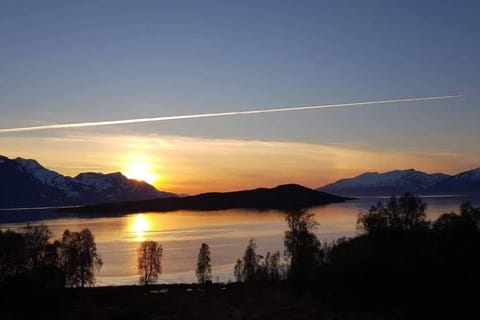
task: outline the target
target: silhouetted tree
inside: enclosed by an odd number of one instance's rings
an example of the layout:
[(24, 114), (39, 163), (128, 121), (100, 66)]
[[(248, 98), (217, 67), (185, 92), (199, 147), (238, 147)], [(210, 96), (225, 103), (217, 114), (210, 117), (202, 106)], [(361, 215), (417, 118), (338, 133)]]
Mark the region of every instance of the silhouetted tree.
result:
[(276, 252), (269, 256), (269, 261), (267, 271), (268, 277), (270, 281), (276, 281), (280, 280), (281, 276), (280, 267), (280, 260), (281, 256), (279, 251), (276, 251)]
[(203, 242), (199, 251), (197, 262), (196, 275), (199, 283), (201, 284), (205, 284), (205, 282), (212, 279), (212, 277), (210, 251), (208, 244), (204, 243)]
[(236, 279), (237, 282), (242, 282), (243, 280), (243, 262), (241, 259), (237, 259), (234, 269), (234, 275)]
[(480, 228), (480, 208), (474, 208), (470, 202), (464, 202), (460, 207), (460, 214), (461, 216), (470, 220), (475, 224), (477, 228)]
[(428, 223), (425, 212), (426, 208), (426, 204), (418, 197), (410, 193), (406, 193), (399, 197), (391, 197), (386, 206), (384, 206), (382, 202), (378, 202), (377, 205), (372, 206), (367, 213), (360, 213), (357, 223), (357, 227), (362, 230), (366, 231), (367, 234), (375, 234), (382, 233), (388, 230), (405, 231), (424, 230), (428, 229)]
[(440, 216), (433, 224), (433, 229), (437, 234), (456, 233), (461, 236), (465, 236), (465, 232), (469, 234), (479, 231), (480, 227), (480, 208), (475, 208), (468, 202), (464, 202), (460, 207), (460, 215), (454, 212), (446, 213)]
[(465, 231), (466, 228), (473, 230), (477, 229), (474, 224), (470, 223), (460, 215), (454, 212), (444, 213), (433, 222), (432, 227), (434, 232), (438, 234), (443, 234), (451, 232), (460, 232)]
[(245, 282), (256, 280), (256, 277), (259, 265), (258, 260), (259, 262), (259, 257), (256, 252), (256, 248), (257, 246), (253, 239), (251, 239), (245, 251), (243, 258), (243, 262), (242, 277)]
[(25, 239), (26, 251), (26, 259), (27, 267), (31, 269), (32, 268), (38, 267), (49, 264), (53, 264), (56, 259), (51, 256), (51, 246), (52, 244), (48, 241), (52, 238), (52, 233), (50, 229), (45, 224), (41, 224), (37, 226), (26, 225), (23, 229), (23, 235)]
[(46, 225), (42, 224), (38, 226), (32, 226), (28, 225), (17, 232), (9, 230), (4, 232), (0, 231), (0, 282), (8, 278), (14, 278), (20, 274), (29, 272), (37, 268), (41, 268), (47, 266), (55, 266), (57, 262), (57, 253), (54, 244), (49, 241), (51, 237), (52, 233)]
[(100, 269), (103, 263), (101, 258), (97, 250), (93, 234), (86, 228), (79, 232), (70, 232), (68, 229), (64, 231), (61, 242), (57, 243), (59, 251), (59, 266), (65, 273), (67, 286), (73, 286), (71, 287), (90, 285), (94, 284), (95, 280), (94, 273), (95, 269)]
[(306, 210), (302, 209), (287, 212), (286, 220), (288, 225), (288, 229), (285, 233), (284, 243), (285, 247), (285, 255), (290, 258), (289, 278), (300, 285), (311, 277), (316, 267), (322, 259), (321, 243), (313, 232), (319, 226), (312, 214)]
[(258, 268), (256, 274), (256, 280), (267, 281), (269, 280), (270, 259), (270, 253), (268, 250), (265, 256), (258, 255)]
[(259, 267), (257, 273), (257, 277), (259, 280), (272, 281), (276, 281), (280, 280), (280, 253), (281, 252), (277, 251), (272, 254), (268, 251), (264, 257), (259, 256)]
[(4, 231), (0, 230), (0, 283), (8, 279), (13, 278), (26, 270), (26, 262), (25, 241), (24, 237), (20, 234), (13, 231), (9, 230)]
[(163, 254), (163, 246), (156, 241), (149, 240), (141, 242), (137, 250), (137, 267), (138, 273), (140, 277), (139, 281), (146, 286), (147, 285), (157, 280), (162, 271), (161, 265), (161, 261)]
[(349, 300), (363, 305), (370, 302), (396, 304), (392, 307), (419, 306), (418, 302), (428, 297), (435, 297), (435, 301), (442, 299), (447, 303), (452, 302), (444, 297), (444, 292), (457, 292), (458, 302), (467, 296), (467, 292), (478, 287), (477, 280), (480, 267), (480, 210), (467, 203), (461, 204), (460, 213), (451, 212), (443, 214), (431, 224), (425, 218), (425, 206), (420, 199), (409, 193), (398, 198), (392, 198), (385, 207), (382, 203), (375, 205), (368, 213), (360, 214), (359, 227), (366, 231), (352, 238), (339, 239), (323, 249), (327, 253), (323, 265), (317, 272), (318, 277), (311, 288), (323, 287), (328, 296), (337, 296), (342, 307)]
[(480, 214), (480, 208), (474, 208), (470, 203), (466, 202), (461, 205), (459, 214), (453, 212), (444, 214), (437, 219), (433, 224), (434, 243), (435, 255), (437, 269), (450, 272), (456, 271), (457, 273), (468, 274), (466, 273), (476, 274), (480, 266), (480, 228), (479, 224)]
[(265, 257), (256, 253), (257, 246), (253, 239), (251, 239), (244, 253), (243, 259), (237, 259), (234, 269), (234, 275), (237, 282), (266, 281), (276, 281), (281, 278), (280, 255), (279, 250), (272, 255), (268, 251)]

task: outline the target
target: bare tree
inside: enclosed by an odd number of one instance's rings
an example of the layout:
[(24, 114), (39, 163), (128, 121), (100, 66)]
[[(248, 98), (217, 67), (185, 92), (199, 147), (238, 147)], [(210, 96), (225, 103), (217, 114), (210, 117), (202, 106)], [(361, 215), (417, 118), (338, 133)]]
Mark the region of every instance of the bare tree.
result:
[(312, 274), (315, 267), (321, 260), (322, 256), (321, 244), (314, 232), (318, 225), (314, 218), (314, 215), (306, 210), (295, 210), (287, 213), (286, 220), (288, 224), (288, 229), (285, 233), (284, 243), (286, 248), (285, 255), (290, 258), (290, 265), (289, 274), (291, 279), (300, 284), (307, 282), (309, 278)]
[(276, 281), (280, 280), (280, 253), (281, 252), (277, 251), (272, 254), (269, 253), (271, 252), (267, 252), (267, 254), (265, 258), (265, 269), (267, 277), (269, 281)]
[(66, 282), (67, 286), (73, 287), (78, 286), (93, 285), (95, 281), (94, 273), (95, 269), (99, 270), (103, 264), (103, 262), (97, 250), (93, 235), (89, 229), (85, 228), (80, 232), (70, 232), (68, 229), (63, 232), (62, 240), (58, 243), (59, 253), (59, 267), (65, 272)]
[(259, 267), (259, 262), (260, 256), (257, 255), (256, 250), (257, 246), (253, 239), (251, 239), (245, 251), (243, 259), (243, 263), (242, 276), (244, 281), (251, 281), (256, 280)]
[(26, 249), (26, 259), (27, 267), (31, 269), (39, 266), (47, 264), (47, 247), (52, 244), (49, 241), (52, 236), (52, 232), (47, 225), (43, 224), (36, 226), (32, 226), (28, 224), (27, 226), (23, 228), (23, 236), (25, 240)]
[(212, 279), (212, 277), (210, 251), (208, 244), (204, 243), (202, 243), (198, 256), (197, 263), (196, 275), (198, 280), (200, 284), (205, 284), (205, 282)]
[(145, 286), (157, 280), (162, 271), (161, 264), (161, 259), (163, 255), (163, 249), (161, 244), (156, 241), (150, 240), (146, 240), (141, 243), (137, 250), (138, 257), (137, 258), (137, 269), (140, 276), (139, 282), (144, 284)]
[(265, 257), (256, 253), (257, 246), (253, 239), (251, 239), (244, 253), (243, 259), (237, 259), (234, 269), (234, 275), (237, 282), (264, 281), (277, 281), (281, 279), (280, 253), (278, 250), (272, 254), (268, 251), (265, 256)]
[(243, 280), (243, 262), (241, 259), (237, 259), (237, 261), (234, 268), (234, 275), (236, 279), (237, 282), (242, 282)]

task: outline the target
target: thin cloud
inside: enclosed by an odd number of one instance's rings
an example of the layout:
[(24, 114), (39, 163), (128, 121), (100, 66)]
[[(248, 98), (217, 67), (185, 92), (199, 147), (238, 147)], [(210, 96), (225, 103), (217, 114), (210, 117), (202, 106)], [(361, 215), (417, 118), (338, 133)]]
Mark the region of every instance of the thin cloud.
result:
[(217, 117), (244, 115), (249, 115), (269, 113), (293, 111), (310, 110), (328, 108), (351, 107), (369, 105), (411, 102), (431, 100), (450, 99), (462, 97), (459, 95), (447, 95), (445, 96), (422, 97), (414, 98), (383, 100), (361, 102), (307, 106), (303, 106), (280, 108), (239, 111), (212, 113), (169, 116), (156, 117), (132, 119), (89, 122), (58, 124), (25, 127), (7, 128), (0, 129), (0, 133), (11, 133), (31, 131), (86, 127), (117, 125), (152, 122), (178, 120)]
[[(62, 141), (49, 141), (40, 137), (17, 136), (12, 138), (0, 136), (0, 144), (4, 155), (11, 158), (19, 156), (37, 159), (45, 167), (58, 171), (65, 175), (74, 176), (83, 171), (94, 171), (111, 172), (124, 171), (132, 159), (143, 158), (147, 159), (152, 169), (160, 178), (156, 184), (158, 188), (172, 192), (194, 194), (209, 191), (207, 186), (215, 185), (215, 191), (229, 191), (264, 186), (271, 186), (294, 182), (314, 188), (368, 171), (386, 172), (391, 170), (413, 168), (430, 173), (441, 172), (452, 174), (464, 171), (478, 166), (479, 155), (471, 150), (459, 153), (453, 153), (440, 150), (389, 150), (343, 145), (288, 141), (205, 138), (178, 136), (163, 136), (95, 133), (85, 132), (80, 135), (76, 134), (74, 142)], [(102, 170), (85, 170), (85, 168), (102, 168)]]

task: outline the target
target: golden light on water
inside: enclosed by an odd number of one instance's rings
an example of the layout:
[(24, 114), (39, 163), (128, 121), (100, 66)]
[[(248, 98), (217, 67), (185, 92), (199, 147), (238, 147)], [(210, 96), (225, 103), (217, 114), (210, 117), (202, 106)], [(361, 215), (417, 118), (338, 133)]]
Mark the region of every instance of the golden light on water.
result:
[(123, 172), (125, 176), (131, 179), (139, 180), (144, 181), (150, 184), (154, 184), (158, 179), (158, 175), (154, 171), (152, 167), (152, 161), (146, 157), (134, 157), (129, 159), (124, 166)]
[[(206, 233), (210, 238), (247, 237), (250, 233), (251, 229), (232, 230), (230, 225), (248, 225), (255, 221), (255, 223), (280, 223), (283, 228), (284, 220), (284, 214), (273, 210), (263, 212), (260, 214), (246, 210), (240, 209), (231, 209), (213, 213), (208, 212), (181, 210), (167, 213), (149, 212), (128, 215), (124, 230), (128, 233), (129, 237), (128, 241), (135, 242), (140, 242), (148, 239), (162, 242), (169, 241), (202, 240)], [(267, 231), (277, 234), (283, 234), (283, 229)]]
[(149, 221), (145, 215), (143, 214), (137, 214), (133, 219), (131, 223), (130, 231), (134, 234), (137, 241), (143, 241), (145, 237), (146, 233), (150, 231), (150, 225)]

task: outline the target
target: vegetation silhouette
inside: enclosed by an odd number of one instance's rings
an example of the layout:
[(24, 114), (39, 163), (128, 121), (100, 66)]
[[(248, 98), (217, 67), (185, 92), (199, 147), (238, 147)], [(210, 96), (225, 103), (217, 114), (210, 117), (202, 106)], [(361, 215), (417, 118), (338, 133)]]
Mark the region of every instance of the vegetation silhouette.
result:
[(4, 318), (3, 312), (31, 312), (33, 317), (39, 314), (45, 316), (45, 312), (54, 314), (65, 303), (65, 287), (80, 287), (93, 285), (95, 281), (94, 272), (103, 264), (97, 251), (93, 235), (87, 228), (79, 232), (71, 232), (66, 230), (61, 240), (52, 241), (52, 231), (45, 225), (41, 224), (37, 226), (27, 226), (17, 231), (8, 230), (0, 232), (0, 311), (0, 318)]
[[(61, 240), (51, 241), (52, 232), (45, 224), (34, 226), (28, 225), (18, 232), (10, 230), (0, 232), (0, 283), (7, 281), (16, 282), (21, 276), (30, 278), (35, 275), (39, 275), (49, 270), (56, 277), (59, 273), (63, 273), (63, 286), (73, 287), (91, 285), (95, 282), (94, 272), (102, 266), (103, 262), (97, 250), (93, 235), (88, 228), (78, 232), (73, 232), (65, 230)], [(51, 279), (46, 279), (52, 286)], [(60, 286), (57, 280), (55, 286)]]
[(285, 274), (283, 266), (281, 264), (281, 257), (279, 251), (273, 253), (267, 252), (265, 256), (260, 255), (256, 253), (257, 246), (254, 239), (250, 239), (249, 243), (246, 248), (243, 259), (238, 258), (234, 268), (234, 275), (237, 282), (257, 282), (278, 281), (285, 278)]
[[(307, 209), (288, 210), (286, 217), (287, 228), (284, 239), (285, 249), (284, 255), (289, 261), (287, 279), (290, 287), (303, 292), (309, 291), (337, 312), (357, 312), (372, 316), (377, 314), (387, 318), (396, 313), (395, 317), (436, 316), (458, 316), (475, 306), (473, 296), (468, 294), (469, 290), (477, 290), (479, 285), (478, 272), (480, 268), (480, 208), (475, 208), (469, 203), (462, 204), (459, 213), (445, 213), (433, 222), (426, 218), (426, 204), (418, 197), (409, 192), (397, 197), (391, 197), (385, 205), (381, 202), (374, 205), (366, 212), (360, 212), (357, 223), (358, 235), (350, 238), (341, 238), (329, 243), (321, 244), (314, 232), (319, 225)], [(234, 270), (236, 281), (248, 282), (270, 279), (261, 276), (266, 259), (256, 253), (256, 244), (251, 240), (242, 259), (237, 260)], [(441, 308), (431, 308), (431, 303), (441, 304)]]
[(243, 260), (239, 258), (238, 258), (234, 267), (234, 276), (237, 282), (242, 282), (243, 280)]
[(139, 276), (140, 274), (139, 282), (145, 286), (149, 285), (157, 280), (162, 271), (161, 260), (163, 256), (163, 246), (156, 241), (150, 240), (146, 240), (141, 242), (137, 250), (137, 269)]
[(59, 263), (60, 267), (64, 272), (67, 286), (72, 287), (90, 285), (95, 284), (94, 269), (100, 269), (103, 264), (103, 262), (97, 250), (93, 235), (88, 228), (78, 232), (72, 232), (68, 229), (64, 231), (62, 238), (57, 244), (59, 255)]
[(256, 252), (257, 246), (253, 239), (251, 239), (246, 249), (243, 257), (243, 261), (242, 276), (243, 280), (247, 282), (256, 280), (259, 269), (259, 264), (260, 256)]
[(200, 248), (198, 256), (197, 261), (196, 275), (199, 283), (202, 284), (206, 284), (207, 281), (211, 281), (212, 279), (212, 271), (211, 264), (210, 249), (208, 245), (209, 244), (203, 243), (202, 244)]
[(360, 213), (357, 224), (358, 228), (371, 235), (376, 233), (393, 232), (425, 231), (430, 227), (425, 215), (426, 205), (420, 198), (415, 196), (410, 193), (406, 193), (400, 197), (392, 197), (385, 207), (381, 201), (371, 207), (367, 213)]
[(298, 287), (303, 287), (311, 280), (315, 272), (322, 260), (324, 255), (320, 242), (314, 232), (318, 228), (318, 223), (314, 218), (313, 214), (305, 209), (287, 211), (286, 220), (288, 227), (284, 238), (285, 252), (285, 256), (290, 259), (290, 264), (288, 272), (288, 278), (291, 283)]
[(272, 282), (275, 282), (285, 278), (285, 274), (283, 271), (281, 263), (281, 256), (279, 251), (277, 251), (272, 254), (268, 251), (266, 255), (260, 261), (260, 279), (265, 280)]
[[(353, 309), (383, 312), (396, 310), (406, 317), (417, 316), (423, 312), (428, 312), (428, 317), (450, 315), (459, 316), (460, 312), (468, 310), (471, 298), (466, 292), (479, 287), (478, 272), (480, 265), (480, 247), (479, 210), (466, 203), (461, 206), (460, 213), (446, 213), (433, 222), (427, 220), (425, 213), (426, 205), (421, 199), (411, 194), (407, 193), (399, 197), (393, 197), (384, 205), (380, 203), (372, 206), (370, 210), (359, 214), (358, 227), (360, 234), (352, 238), (342, 238), (324, 246), (325, 259), (317, 269), (315, 280), (311, 282), (310, 289), (339, 310)], [(442, 306), (442, 308), (431, 308), (428, 301)]]
[[(413, 194), (407, 193), (399, 197), (392, 197), (385, 203), (374, 204), (368, 211), (359, 213), (357, 223), (358, 235), (322, 244), (315, 234), (318, 224), (307, 209), (291, 209), (286, 213), (285, 250), (283, 256), (277, 251), (263, 256), (257, 253), (257, 246), (254, 239), (250, 240), (241, 259), (236, 262), (233, 272), (238, 283), (229, 285), (229, 298), (221, 301), (242, 301), (258, 290), (273, 295), (279, 290), (294, 289), (303, 293), (302, 297), (314, 297), (315, 304), (327, 306), (335, 314), (354, 314), (369, 318), (461, 317), (462, 312), (472, 311), (476, 306), (475, 295), (469, 293), (478, 289), (480, 264), (480, 209), (469, 203), (462, 204), (457, 212), (445, 213), (432, 222), (426, 218), (426, 204)], [(74, 306), (73, 295), (65, 297), (64, 288), (89, 286), (95, 283), (94, 270), (102, 265), (102, 261), (97, 251), (93, 235), (87, 228), (78, 233), (66, 230), (60, 240), (52, 241), (52, 233), (46, 225), (24, 227), (17, 232), (9, 230), (0, 232), (0, 310), (18, 309), (25, 305), (37, 308), (53, 308), (59, 305)], [(153, 283), (161, 273), (162, 244), (148, 239), (139, 245), (137, 266), (141, 284), (147, 285)], [(207, 244), (202, 243), (197, 259), (197, 279), (201, 285), (211, 281), (211, 252)], [(140, 306), (146, 298), (142, 295), (135, 298)], [(211, 296), (220, 297), (221, 287)], [(176, 304), (165, 298), (165, 303)], [(201, 302), (210, 305), (208, 300)]]

